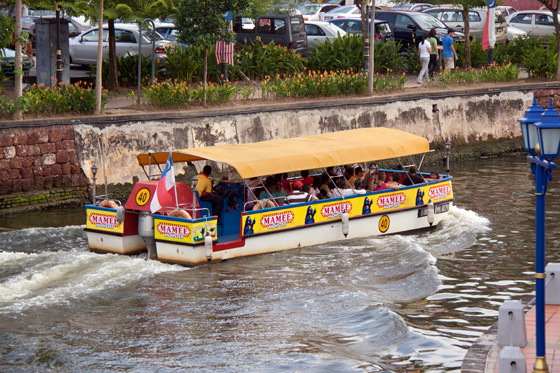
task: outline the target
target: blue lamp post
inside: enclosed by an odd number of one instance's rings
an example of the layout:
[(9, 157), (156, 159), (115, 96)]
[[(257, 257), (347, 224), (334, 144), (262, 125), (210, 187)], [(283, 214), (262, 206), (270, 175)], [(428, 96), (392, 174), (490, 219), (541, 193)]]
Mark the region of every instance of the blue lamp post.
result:
[(532, 372), (549, 372), (546, 360), (545, 335), (545, 213), (545, 199), (547, 188), (547, 184), (551, 179), (551, 171), (558, 166), (552, 161), (558, 156), (560, 148), (560, 115), (552, 106), (552, 99), (548, 108), (545, 112), (537, 103), (535, 98), (533, 104), (525, 113), (525, 117), (519, 120), (523, 137), (525, 150), (531, 154), (527, 159), (531, 164), (531, 171), (535, 178), (536, 212), (536, 259), (535, 263), (536, 293), (536, 360)]

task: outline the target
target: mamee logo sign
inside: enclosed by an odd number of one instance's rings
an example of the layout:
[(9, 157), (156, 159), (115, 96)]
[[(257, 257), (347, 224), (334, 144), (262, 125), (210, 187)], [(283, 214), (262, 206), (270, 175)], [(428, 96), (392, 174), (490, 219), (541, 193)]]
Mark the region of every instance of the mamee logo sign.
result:
[(434, 201), (444, 199), (448, 197), (448, 196), (451, 192), (451, 187), (448, 183), (447, 185), (436, 186), (434, 187), (430, 187), (428, 194), (431, 200)]
[(115, 216), (106, 215), (94, 213), (90, 215), (89, 219), (91, 224), (92, 224), (97, 228), (114, 229), (118, 227), (119, 225)]
[(352, 209), (352, 203), (348, 202), (340, 202), (336, 203), (332, 203), (324, 205), (321, 210), (321, 214), (324, 218), (331, 219), (337, 218), (341, 216), (343, 212), (349, 213)]
[(183, 239), (189, 236), (190, 232), (189, 228), (186, 226), (182, 226), (174, 224), (164, 223), (159, 223), (157, 227), (157, 232), (164, 236), (168, 238)]
[(291, 211), (282, 212), (276, 213), (266, 214), (261, 217), (260, 222), (261, 226), (267, 229), (272, 229), (285, 227), (294, 220), (294, 213)]
[(402, 205), (406, 203), (406, 197), (405, 193), (400, 192), (400, 193), (391, 194), (379, 197), (377, 201), (377, 203), (378, 207), (384, 210), (387, 209), (398, 208)]

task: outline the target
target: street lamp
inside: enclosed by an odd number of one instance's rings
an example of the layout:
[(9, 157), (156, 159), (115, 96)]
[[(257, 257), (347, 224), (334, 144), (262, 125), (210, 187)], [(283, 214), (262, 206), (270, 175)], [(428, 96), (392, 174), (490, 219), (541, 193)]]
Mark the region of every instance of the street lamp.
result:
[(448, 177), (450, 173), (450, 161), (449, 157), (450, 153), (450, 148), (452, 144), (448, 139), (444, 144), (446, 148), (446, 172)]
[(96, 191), (96, 182), (97, 178), (96, 177), (98, 169), (98, 168), (94, 163), (91, 168), (92, 174), (93, 175), (92, 180), (93, 181), (92, 186), (92, 191), (93, 205), (95, 205)]
[(521, 126), (525, 150), (531, 154), (527, 159), (531, 164), (531, 171), (535, 179), (536, 211), (536, 240), (535, 251), (536, 259), (535, 263), (536, 293), (536, 358), (532, 372), (549, 372), (546, 360), (545, 332), (545, 203), (547, 184), (551, 179), (551, 171), (558, 167), (552, 161), (557, 157), (560, 149), (560, 115), (552, 106), (552, 98), (548, 109), (544, 111), (536, 102), (536, 97), (532, 106), (528, 108), (524, 118), (518, 120)]

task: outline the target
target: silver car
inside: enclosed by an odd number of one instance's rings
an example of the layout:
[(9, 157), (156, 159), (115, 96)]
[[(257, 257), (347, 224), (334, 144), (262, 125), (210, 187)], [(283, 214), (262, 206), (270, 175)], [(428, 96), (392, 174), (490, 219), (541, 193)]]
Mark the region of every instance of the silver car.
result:
[(530, 10), (526, 10), (524, 11), (519, 11), (508, 16), (507, 18), (508, 26), (511, 25), (523, 30), (528, 33), (532, 37), (538, 38), (542, 37), (547, 42), (548, 38), (553, 36), (555, 32), (554, 22), (550, 11)]
[(328, 39), (332, 39), (344, 36), (347, 32), (340, 28), (328, 22), (322, 21), (305, 21), (305, 25), (307, 36), (307, 40), (308, 50), (313, 49), (318, 46), (319, 42), (324, 43)]
[[(74, 64), (89, 65), (96, 65), (97, 59), (97, 47), (99, 31), (97, 26), (69, 40), (69, 48), (70, 62)], [(116, 52), (117, 56), (138, 55), (139, 26), (135, 24), (115, 24), (115, 32)], [(143, 33), (142, 48), (142, 55), (148, 56), (152, 56), (152, 37), (156, 38), (155, 47), (156, 45), (155, 54), (158, 60), (165, 59), (167, 48), (174, 47), (176, 43), (166, 40), (160, 35), (144, 28)], [(103, 25), (103, 60), (107, 59), (108, 49), (108, 25)]]

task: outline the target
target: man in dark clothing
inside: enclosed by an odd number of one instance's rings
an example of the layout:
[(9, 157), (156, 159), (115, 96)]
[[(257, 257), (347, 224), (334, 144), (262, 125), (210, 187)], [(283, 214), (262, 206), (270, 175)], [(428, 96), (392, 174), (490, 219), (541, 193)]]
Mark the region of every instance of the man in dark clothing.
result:
[(423, 178), (419, 175), (417, 173), (416, 169), (413, 165), (409, 170), (408, 174), (404, 177), (403, 185), (407, 186), (415, 184), (423, 183), (425, 182)]

